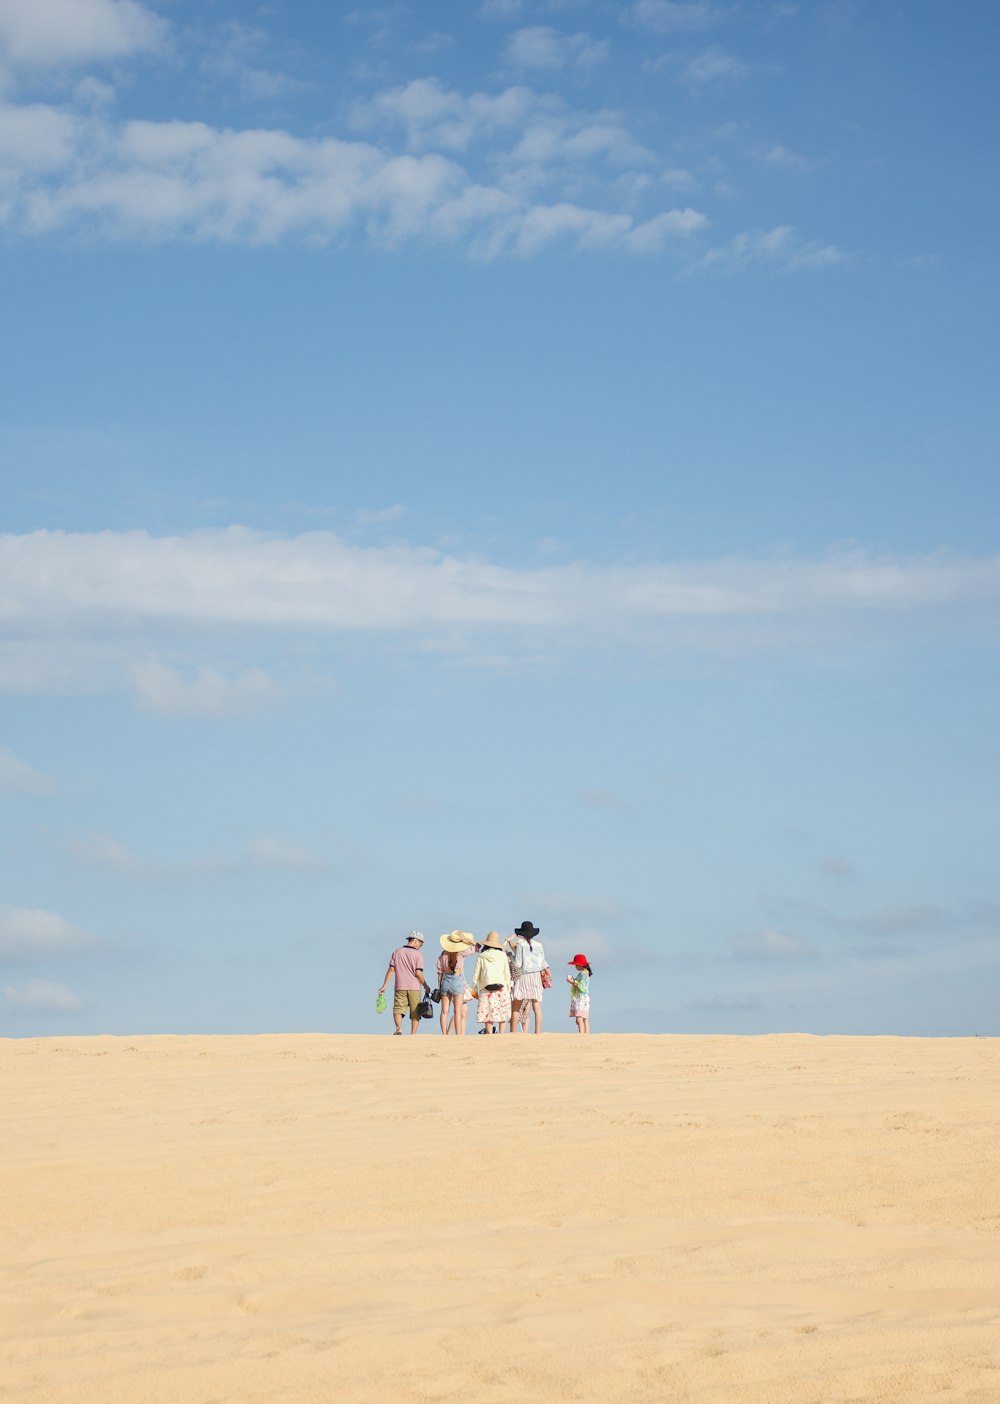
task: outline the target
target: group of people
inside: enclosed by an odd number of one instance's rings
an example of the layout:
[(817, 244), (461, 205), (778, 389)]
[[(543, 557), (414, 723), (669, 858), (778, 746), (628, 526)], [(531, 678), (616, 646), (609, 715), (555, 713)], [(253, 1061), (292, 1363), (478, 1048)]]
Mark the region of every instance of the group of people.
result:
[[(433, 992), (425, 976), (423, 956), (424, 936), (420, 931), (411, 931), (405, 943), (393, 952), (378, 995), (377, 1008), (385, 1008), (385, 992), (390, 978), (394, 980), (393, 1015), (395, 1036), (401, 1035), (404, 1016), (409, 1015), (411, 1035), (419, 1032), (422, 1006), (428, 998), (439, 1003), (441, 1034), (466, 1033), (469, 1003), (476, 1001), (480, 1034), (527, 1032), (533, 1016), (533, 1033), (541, 1034), (543, 994), (553, 984), (538, 927), (526, 920), (506, 940), (493, 930), (480, 943), (471, 933), (455, 930), (440, 937), (441, 952), (437, 961), (437, 987)], [(585, 955), (579, 952), (568, 963), (574, 970), (565, 977), (570, 987), (570, 1015), (580, 1033), (590, 1033), (590, 979), (593, 972)], [(470, 983), (465, 972), (465, 961), (472, 955), (477, 956)]]

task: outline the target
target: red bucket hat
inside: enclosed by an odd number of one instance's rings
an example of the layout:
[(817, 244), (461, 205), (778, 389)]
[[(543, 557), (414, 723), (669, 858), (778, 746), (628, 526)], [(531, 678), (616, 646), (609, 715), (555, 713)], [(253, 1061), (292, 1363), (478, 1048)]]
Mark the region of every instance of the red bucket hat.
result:
[(585, 955), (578, 953), (567, 964), (578, 967), (589, 966), (590, 963)]

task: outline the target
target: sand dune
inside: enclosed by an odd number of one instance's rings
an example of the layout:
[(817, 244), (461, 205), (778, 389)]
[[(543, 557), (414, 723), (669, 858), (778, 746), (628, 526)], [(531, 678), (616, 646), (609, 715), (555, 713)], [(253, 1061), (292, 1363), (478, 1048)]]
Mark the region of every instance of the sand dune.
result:
[(0, 1177), (0, 1400), (38, 1404), (348, 1404), (395, 1398), (425, 1401), (696, 1401), (700, 1404), (826, 1404), (833, 1401), (1000, 1401), (1000, 1045), (997, 1040), (572, 1036), (455, 1040), (312, 1036), (0, 1040), (4, 1133)]

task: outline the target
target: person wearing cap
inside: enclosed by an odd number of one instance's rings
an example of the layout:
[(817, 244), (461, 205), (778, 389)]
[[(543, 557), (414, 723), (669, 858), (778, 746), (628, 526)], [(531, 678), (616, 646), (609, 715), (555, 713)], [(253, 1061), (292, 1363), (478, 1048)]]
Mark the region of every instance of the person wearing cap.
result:
[(431, 990), (424, 976), (422, 949), (425, 939), (421, 932), (414, 930), (409, 933), (406, 943), (393, 952), (379, 994), (384, 994), (390, 977), (394, 977), (393, 1019), (395, 1026), (395, 1035), (401, 1035), (403, 1014), (409, 1011), (411, 1023), (410, 1034), (418, 1033), (420, 1020), (418, 1012), (421, 988), (427, 993)]
[(569, 1014), (577, 1023), (578, 1033), (589, 1034), (590, 1030), (589, 1014), (590, 1008), (589, 985), (593, 973), (586, 956), (582, 953), (578, 953), (568, 963), (575, 970), (566, 977), (571, 987), (571, 996)]
[(475, 937), (470, 933), (456, 930), (440, 937), (442, 951), (437, 964), (438, 983), (441, 997), (440, 1002), (441, 1032), (446, 1035), (450, 1028), (457, 1035), (465, 1034), (467, 1015), (465, 992), (467, 986), (464, 971), (464, 960), (476, 947)]
[(478, 998), (477, 1021), (484, 1026), (481, 1032), (491, 1034), (499, 1031), (511, 1016), (510, 993), (510, 965), (498, 932), (491, 930), (482, 944), (474, 971), (472, 985), (474, 995)]
[(525, 920), (515, 931), (511, 943), (511, 957), (514, 977), (512, 995), (511, 1032), (526, 1031), (529, 1013), (534, 1013), (534, 1034), (540, 1034), (542, 1027), (542, 1004), (543, 994), (542, 971), (548, 968), (542, 943), (536, 939), (540, 929), (534, 926), (532, 922)]

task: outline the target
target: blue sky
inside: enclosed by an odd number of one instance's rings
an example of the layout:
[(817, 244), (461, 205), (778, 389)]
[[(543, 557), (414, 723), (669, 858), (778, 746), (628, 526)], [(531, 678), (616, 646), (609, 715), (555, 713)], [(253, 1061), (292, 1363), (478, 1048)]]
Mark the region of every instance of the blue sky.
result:
[[(593, 961), (595, 1030), (995, 1034), (1000, 914), (996, 639), (1000, 617), (996, 395), (996, 10), (986, 3), (488, 0), (481, 4), (142, 3), (138, 0), (0, 0), (0, 473), (0, 1026), (6, 1034), (297, 1030), (384, 1031), (372, 1008), (388, 952), (407, 932), (540, 925), (555, 965), (582, 948)], [(571, 1028), (556, 990), (549, 1027)]]

